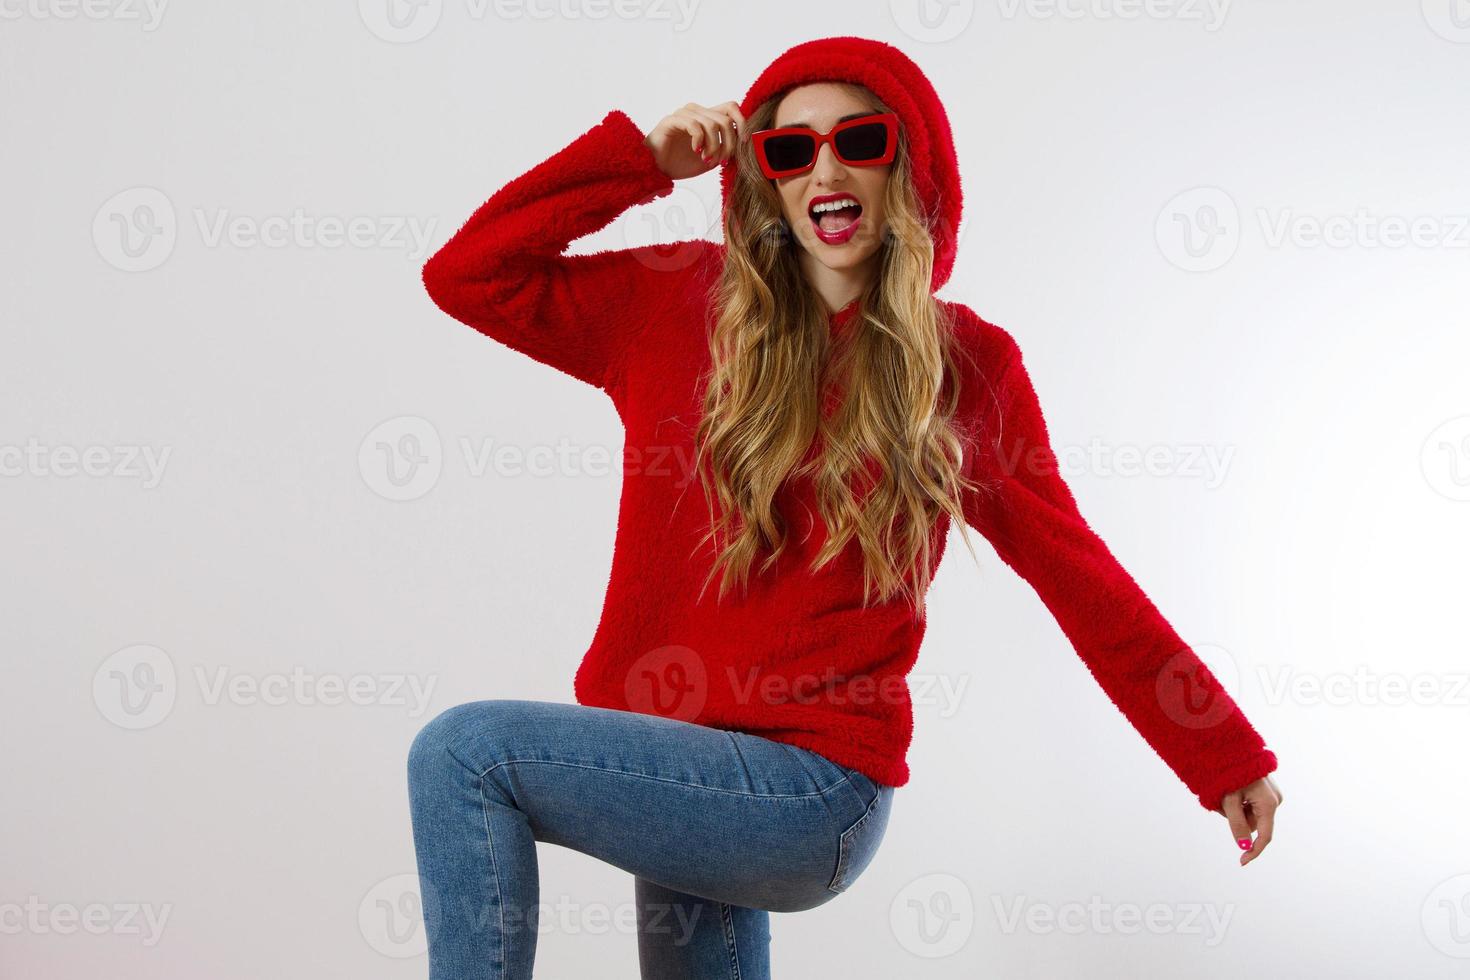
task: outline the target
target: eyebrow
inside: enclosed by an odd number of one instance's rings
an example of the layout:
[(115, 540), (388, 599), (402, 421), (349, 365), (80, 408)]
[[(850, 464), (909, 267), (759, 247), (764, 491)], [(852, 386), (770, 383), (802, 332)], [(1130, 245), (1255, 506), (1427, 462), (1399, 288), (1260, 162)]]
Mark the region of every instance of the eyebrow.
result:
[[(855, 119), (864, 117), (875, 114), (877, 110), (867, 110), (846, 115), (837, 120), (837, 124)], [(780, 124), (775, 128), (801, 127), (815, 129), (809, 122), (803, 121), (797, 121)]]

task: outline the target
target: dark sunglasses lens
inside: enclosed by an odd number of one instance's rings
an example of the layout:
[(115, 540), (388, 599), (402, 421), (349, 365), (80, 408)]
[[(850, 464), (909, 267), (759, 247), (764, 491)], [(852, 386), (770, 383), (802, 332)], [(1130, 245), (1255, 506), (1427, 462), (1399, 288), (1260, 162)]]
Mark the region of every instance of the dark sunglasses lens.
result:
[(841, 156), (851, 161), (859, 161), (880, 159), (885, 153), (887, 148), (887, 127), (881, 123), (866, 123), (842, 130), (835, 137), (836, 146)]
[(765, 140), (763, 144), (767, 163), (773, 170), (782, 171), (797, 169), (807, 166), (814, 160), (814, 141), (811, 137), (802, 135), (781, 135)]

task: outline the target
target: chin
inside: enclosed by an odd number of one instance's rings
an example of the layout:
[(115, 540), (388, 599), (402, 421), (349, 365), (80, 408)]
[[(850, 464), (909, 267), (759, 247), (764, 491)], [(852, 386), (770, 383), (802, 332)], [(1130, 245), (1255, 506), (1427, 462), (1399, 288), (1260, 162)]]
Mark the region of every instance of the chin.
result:
[(836, 271), (849, 270), (863, 265), (876, 253), (876, 249), (868, 249), (858, 250), (845, 247), (828, 247), (819, 242), (813, 247), (808, 247), (807, 251), (820, 263), (827, 268)]

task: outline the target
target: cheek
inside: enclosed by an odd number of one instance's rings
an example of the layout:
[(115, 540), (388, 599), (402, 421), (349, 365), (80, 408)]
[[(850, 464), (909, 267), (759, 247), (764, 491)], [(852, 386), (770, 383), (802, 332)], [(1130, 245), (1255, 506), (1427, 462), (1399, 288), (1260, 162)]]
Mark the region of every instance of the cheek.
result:
[(887, 171), (874, 175), (866, 189), (866, 199), (872, 203), (876, 211), (885, 212), (884, 203), (887, 194), (888, 182)]
[(865, 216), (870, 217), (875, 227), (881, 227), (886, 221), (887, 216), (884, 202), (886, 191), (886, 178), (879, 177), (864, 188), (864, 198), (869, 202), (865, 209)]
[(783, 209), (788, 219), (794, 222), (799, 218), (805, 218), (803, 202), (805, 196), (803, 190), (794, 181), (780, 188), (780, 193)]
[(785, 210), (788, 221), (795, 225), (807, 220), (799, 198), (786, 201)]

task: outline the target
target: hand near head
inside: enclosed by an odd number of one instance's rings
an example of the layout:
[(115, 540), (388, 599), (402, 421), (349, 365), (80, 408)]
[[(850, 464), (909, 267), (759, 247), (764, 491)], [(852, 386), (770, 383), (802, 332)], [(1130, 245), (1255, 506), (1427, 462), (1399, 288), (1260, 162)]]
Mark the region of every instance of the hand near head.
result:
[(644, 142), (653, 153), (660, 169), (671, 179), (676, 180), (701, 175), (734, 155), (745, 121), (737, 102), (730, 101), (713, 107), (705, 107), (691, 102), (660, 120), (647, 135)]
[[(1269, 775), (1224, 795), (1220, 810), (1227, 819), (1232, 833), (1243, 852), (1239, 860), (1242, 867), (1259, 856), (1272, 839), (1275, 812), (1283, 800), (1282, 794)], [(1251, 841), (1251, 831), (1256, 831), (1255, 841)]]

